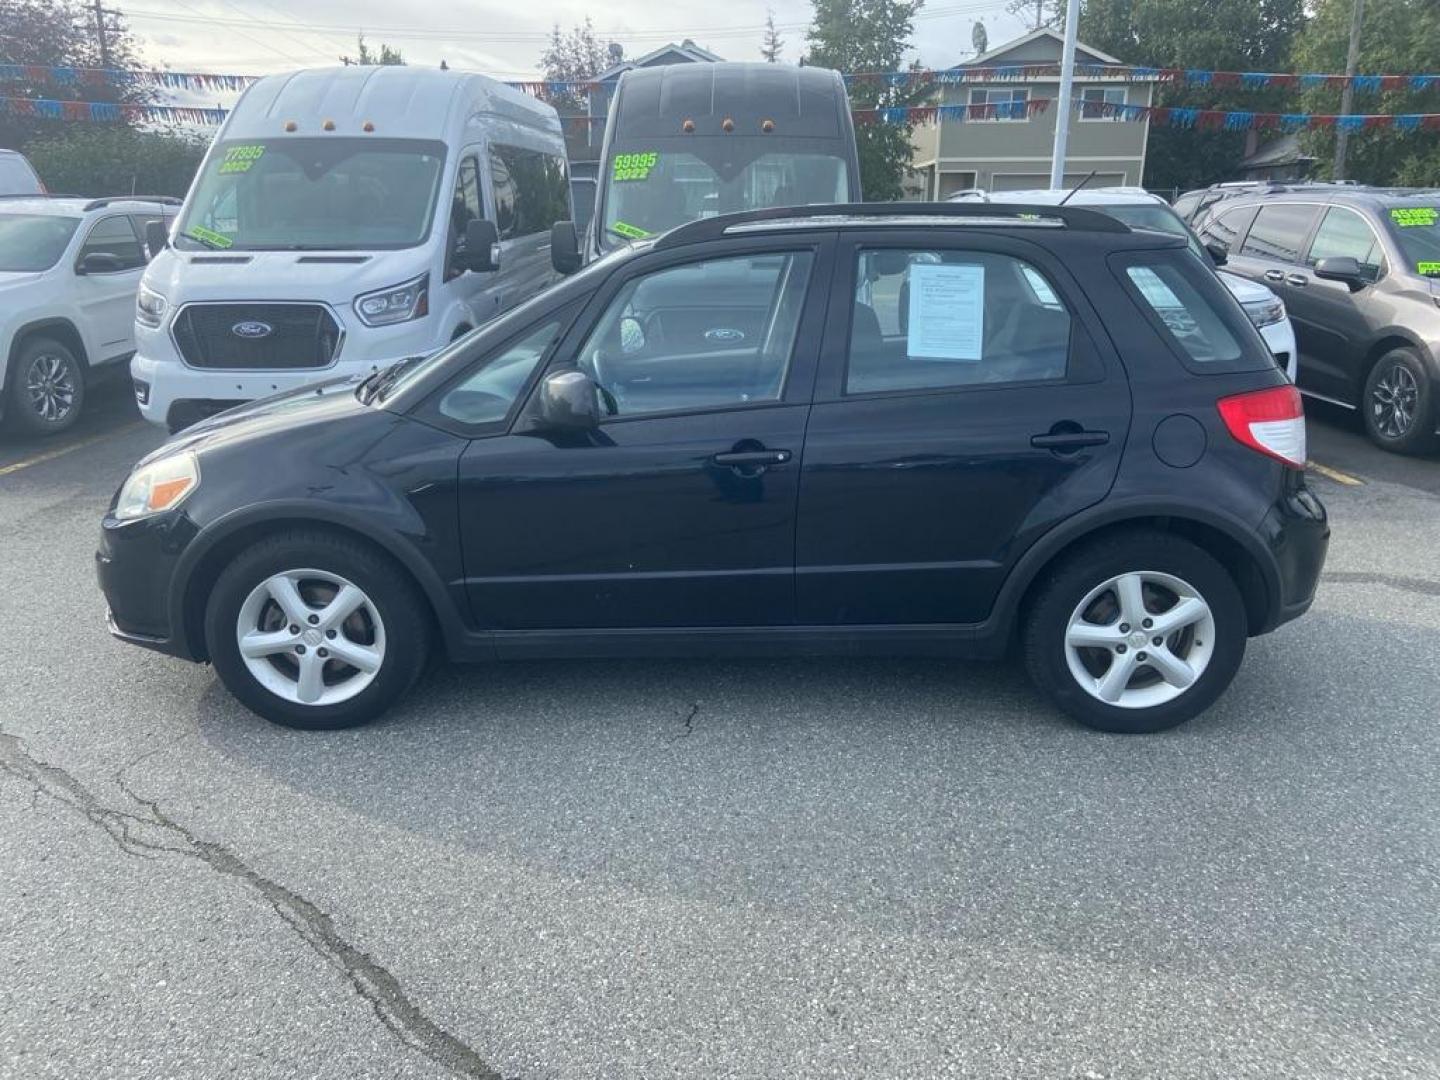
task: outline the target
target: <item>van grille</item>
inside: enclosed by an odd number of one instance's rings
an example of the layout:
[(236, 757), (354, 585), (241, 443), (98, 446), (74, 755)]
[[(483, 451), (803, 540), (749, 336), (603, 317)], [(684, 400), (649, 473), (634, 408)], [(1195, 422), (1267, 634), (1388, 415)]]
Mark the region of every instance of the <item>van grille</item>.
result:
[(173, 327), (174, 340), (185, 362), (192, 367), (215, 369), (296, 369), (328, 367), (336, 355), (343, 332), (327, 308), (317, 303), (188, 304), (177, 314)]

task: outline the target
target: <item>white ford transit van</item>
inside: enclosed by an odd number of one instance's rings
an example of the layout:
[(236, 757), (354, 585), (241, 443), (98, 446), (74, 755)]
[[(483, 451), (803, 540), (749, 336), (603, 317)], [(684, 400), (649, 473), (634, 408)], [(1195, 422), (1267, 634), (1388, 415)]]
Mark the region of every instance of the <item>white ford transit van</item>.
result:
[(231, 112), (197, 173), (165, 248), (148, 264), (136, 302), (136, 352), (130, 366), (142, 415), (174, 431), (230, 405), (338, 376), (364, 374), (407, 358), (425, 355), (543, 289), (554, 278), (549, 249), (551, 225), (572, 216), (564, 144), (557, 112), (548, 105), (482, 75), (419, 68), (350, 66), (266, 77), (251, 85)]

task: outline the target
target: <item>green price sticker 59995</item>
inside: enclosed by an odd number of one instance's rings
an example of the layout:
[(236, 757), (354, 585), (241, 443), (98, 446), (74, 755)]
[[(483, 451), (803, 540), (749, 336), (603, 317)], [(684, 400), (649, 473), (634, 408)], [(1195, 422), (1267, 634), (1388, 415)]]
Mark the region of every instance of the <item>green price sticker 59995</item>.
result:
[(658, 162), (658, 152), (649, 152), (624, 153), (614, 156), (612, 168), (612, 179), (617, 182), (647, 179), (651, 170)]

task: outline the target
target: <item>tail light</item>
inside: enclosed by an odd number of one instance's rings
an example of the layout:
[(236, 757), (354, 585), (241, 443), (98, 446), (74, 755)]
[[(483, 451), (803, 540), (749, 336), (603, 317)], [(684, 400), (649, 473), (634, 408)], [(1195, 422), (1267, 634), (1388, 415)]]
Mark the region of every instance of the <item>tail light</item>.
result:
[(1293, 468), (1303, 469), (1306, 461), (1306, 432), (1301, 395), (1295, 385), (1285, 385), (1223, 398), (1216, 403), (1221, 416), (1231, 435), (1243, 445), (1274, 458)]

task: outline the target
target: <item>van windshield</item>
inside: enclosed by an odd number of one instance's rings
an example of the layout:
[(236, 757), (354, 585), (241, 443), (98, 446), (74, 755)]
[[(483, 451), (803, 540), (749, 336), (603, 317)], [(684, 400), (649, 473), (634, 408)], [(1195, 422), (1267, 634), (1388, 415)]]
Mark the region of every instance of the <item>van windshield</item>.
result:
[(262, 250), (374, 250), (419, 246), (429, 234), (445, 159), (445, 145), (437, 141), (338, 137), (221, 141), (203, 163), (201, 178), (184, 208), (175, 243), (181, 249)]
[(846, 159), (837, 153), (774, 150), (767, 137), (758, 147), (754, 139), (729, 137), (710, 146), (695, 144), (680, 152), (659, 148), (662, 144), (614, 148), (604, 174), (602, 246), (607, 247), (663, 232), (697, 219), (767, 207), (848, 202), (850, 181)]
[(1426, 206), (1406, 205), (1389, 207), (1387, 211), (1393, 234), (1403, 253), (1411, 271), (1426, 277), (1440, 278), (1440, 205)]

